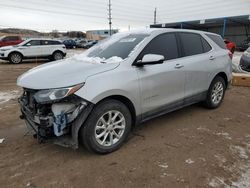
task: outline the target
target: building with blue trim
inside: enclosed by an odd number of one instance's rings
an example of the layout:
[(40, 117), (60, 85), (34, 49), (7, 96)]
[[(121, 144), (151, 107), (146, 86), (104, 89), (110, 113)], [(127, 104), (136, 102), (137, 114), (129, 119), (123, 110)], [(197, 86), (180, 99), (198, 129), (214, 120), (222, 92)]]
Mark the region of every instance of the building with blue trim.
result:
[(237, 46), (238, 45), (244, 40), (249, 37), (250, 37), (250, 13), (249, 15), (245, 15), (233, 16), (208, 19), (207, 19), (188, 21), (182, 20), (184, 21), (179, 22), (175, 22), (171, 23), (172, 22), (164, 23), (159, 23), (151, 25), (149, 26), (152, 28), (175, 28), (188, 29), (201, 30), (215, 33), (219, 34), (224, 38), (228, 39), (235, 42)]

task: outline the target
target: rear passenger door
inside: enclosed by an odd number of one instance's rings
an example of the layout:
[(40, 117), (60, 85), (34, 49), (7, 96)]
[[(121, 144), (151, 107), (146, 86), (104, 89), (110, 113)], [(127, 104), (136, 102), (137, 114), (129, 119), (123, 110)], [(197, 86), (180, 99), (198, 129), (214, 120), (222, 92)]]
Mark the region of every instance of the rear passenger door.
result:
[(48, 40), (42, 40), (41, 43), (42, 41), (42, 46), (41, 47), (43, 55), (43, 56), (47, 56), (52, 55), (54, 47), (53, 42), (54, 41)]
[(145, 54), (154, 54), (163, 55), (165, 58), (164, 64), (146, 65), (142, 67), (137, 67), (137, 70), (139, 79), (141, 99), (141, 105), (143, 114), (142, 117), (143, 119), (149, 116), (153, 116), (161, 113), (175, 108), (183, 104), (184, 90), (185, 78), (185, 74), (184, 70), (178, 61), (179, 55), (179, 50), (175, 33), (166, 33), (155, 37), (144, 49), (136, 60), (141, 60)]
[(207, 90), (208, 90), (209, 84), (208, 78), (211, 71), (211, 67), (210, 64), (214, 62), (210, 52), (212, 48), (208, 43), (200, 34), (185, 32), (178, 33), (182, 50), (181, 64), (183, 64), (185, 72), (185, 103), (194, 102), (194, 100), (199, 101), (205, 95)]

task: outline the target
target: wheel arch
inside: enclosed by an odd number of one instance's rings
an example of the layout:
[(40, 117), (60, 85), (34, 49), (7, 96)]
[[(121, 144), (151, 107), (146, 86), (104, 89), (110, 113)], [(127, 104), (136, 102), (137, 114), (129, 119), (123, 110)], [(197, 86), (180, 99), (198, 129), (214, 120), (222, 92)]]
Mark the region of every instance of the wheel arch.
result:
[(219, 72), (213, 79), (213, 80), (218, 76), (222, 77), (225, 82), (226, 86), (227, 89), (228, 85), (228, 77), (226, 73), (224, 72)]
[(51, 54), (53, 55), (57, 52), (59, 52), (63, 54), (64, 54), (63, 51), (62, 51), (58, 49), (56, 50)]
[(10, 55), (14, 53), (17, 53), (21, 55), (23, 59), (24, 55), (19, 51), (14, 50), (16, 51), (12, 51), (8, 54), (8, 58), (10, 58)]
[(136, 110), (134, 105), (130, 99), (122, 95), (110, 95), (112, 96), (108, 96), (102, 99), (96, 103), (96, 105), (106, 100), (113, 99), (118, 101), (124, 104), (129, 110), (131, 114), (132, 120), (132, 126), (135, 126), (137, 121), (135, 120), (137, 120), (136, 117)]

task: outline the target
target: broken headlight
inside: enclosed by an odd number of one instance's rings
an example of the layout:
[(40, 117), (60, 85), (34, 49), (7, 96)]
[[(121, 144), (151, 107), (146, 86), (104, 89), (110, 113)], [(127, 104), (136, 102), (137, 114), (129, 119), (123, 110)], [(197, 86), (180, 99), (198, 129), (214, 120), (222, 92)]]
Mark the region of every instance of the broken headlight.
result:
[(72, 94), (73, 94), (81, 88), (84, 84), (80, 84), (75, 86), (64, 88), (54, 89), (42, 90), (37, 92), (34, 96), (34, 97), (38, 104), (39, 103), (44, 103), (48, 102), (62, 99)]

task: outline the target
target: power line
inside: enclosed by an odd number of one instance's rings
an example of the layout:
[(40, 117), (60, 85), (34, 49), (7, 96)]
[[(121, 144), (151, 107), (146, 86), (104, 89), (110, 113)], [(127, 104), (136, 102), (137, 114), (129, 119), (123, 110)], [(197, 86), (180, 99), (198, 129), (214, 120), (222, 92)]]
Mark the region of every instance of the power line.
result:
[[(40, 12), (44, 13), (59, 14), (65, 16), (69, 15), (72, 16), (81, 16), (81, 17), (85, 16), (89, 16), (89, 17), (105, 19), (104, 17), (100, 16), (93, 15), (87, 14), (71, 13), (67, 13), (60, 11), (51, 10), (47, 10), (36, 8), (31, 8), (22, 6), (8, 5), (4, 4), (0, 4), (0, 5), (5, 7), (12, 8), (27, 10)], [(140, 19), (134, 20), (136, 19), (130, 19), (118, 17), (114, 18), (117, 20), (131, 21), (134, 22), (148, 22), (144, 20), (138, 20)]]
[[(52, 1), (48, 1), (48, 3), (44, 2), (34, 2), (31, 0), (25, 0), (25, 2), (22, 1), (22, 5), (25, 3), (29, 5), (32, 4), (32, 5), (36, 5), (40, 6), (40, 5), (44, 6), (48, 6), (46, 7), (53, 5), (53, 8), (61, 8), (69, 10), (69, 9), (72, 10), (85, 11), (89, 11), (91, 6), (86, 7), (86, 5), (84, 6), (82, 6), (82, 4), (77, 3), (72, 4), (72, 3), (68, 6), (69, 5), (64, 5), (64, 6), (60, 4), (51, 2)], [(116, 13), (117, 15), (121, 15), (126, 16), (128, 15), (127, 13), (134, 15), (139, 16), (142, 18), (146, 18), (145, 15), (139, 14), (138, 13), (138, 8), (137, 10), (133, 10), (125, 8), (125, 6), (123, 9), (123, 6), (118, 6), (120, 7), (115, 7)], [(100, 11), (104, 11), (105, 9), (106, 8), (102, 6), (100, 7), (100, 4), (94, 4), (95, 8), (91, 11), (94, 12), (100, 13)], [(13, 3), (13, 1), (19, 3), (21, 2), (17, 0), (11, 0)], [(143, 11), (145, 14), (145, 10), (140, 10)], [(99, 7), (95, 7), (98, 5)], [(112, 5), (113, 7), (113, 2)], [(146, 15), (148, 16), (150, 15)], [(150, 17), (146, 17), (148, 18)], [(45, 3), (47, 4), (44, 4)], [(75, 7), (76, 6), (78, 7)], [(82, 8), (79, 8), (80, 7)], [(124, 13), (126, 14), (123, 14)]]

